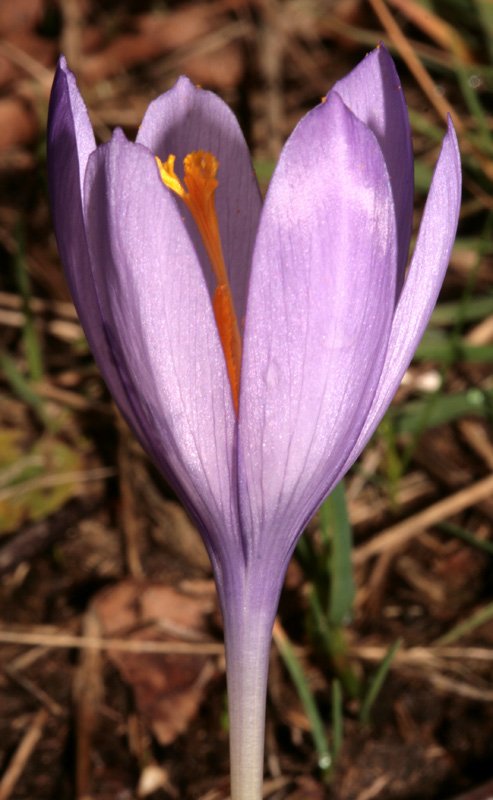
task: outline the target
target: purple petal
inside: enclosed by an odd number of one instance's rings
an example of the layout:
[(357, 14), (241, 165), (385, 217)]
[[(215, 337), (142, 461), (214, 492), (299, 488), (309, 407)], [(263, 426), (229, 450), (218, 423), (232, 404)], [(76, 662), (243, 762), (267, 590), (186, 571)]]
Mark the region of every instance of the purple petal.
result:
[(381, 45), (369, 54), (345, 77), (334, 85), (332, 92), (337, 92), (351, 111), (373, 131), (381, 147), (386, 163), (391, 182), (395, 208), (399, 248), (398, 263), (397, 294), (401, 290), (407, 265), (412, 226), (414, 181), (414, 170), (411, 133), (406, 103), (398, 75), (393, 61), (385, 47)]
[(452, 124), (449, 119), (448, 131), (444, 139), (425, 207), (414, 252), (407, 277), (394, 316), (388, 349), (380, 382), (363, 428), (343, 470), (348, 469), (365, 446), (381, 420), (393, 397), (412, 358), (432, 314), (444, 279), (455, 237), (459, 216), (461, 193), (461, 175), (460, 156), (456, 135)]
[[(54, 158), (49, 164), (49, 176), (53, 183), (57, 178), (60, 184), (59, 172), (65, 169), (73, 172), (74, 147), (79, 177), (80, 194), (82, 195), (85, 170), (88, 158), (96, 146), (95, 138), (86, 107), (78, 89), (75, 77), (68, 68), (64, 56), (59, 59), (51, 94), (48, 127), (48, 146), (52, 151)], [(67, 160), (63, 162), (62, 155), (66, 156)], [(53, 170), (56, 166), (56, 176), (53, 175)]]
[(127, 419), (143, 438), (126, 399), (125, 391), (118, 374), (113, 365), (113, 360), (104, 331), (91, 271), (82, 204), (83, 183), (88, 159), (96, 144), (86, 108), (78, 90), (73, 74), (67, 68), (65, 59), (61, 57), (55, 76), (49, 110), (47, 146), (49, 187), (54, 225), (60, 256), (73, 300), (90, 347), (112, 393)]
[(297, 127), (283, 150), (264, 206), (253, 263), (247, 311), (241, 385), (239, 435), (240, 514), (250, 552), (259, 557), (271, 548), (277, 564), (288, 551), (300, 530), (334, 482), (361, 429), (379, 379), (394, 309), (395, 273), (395, 218), (390, 184), (382, 153), (373, 133), (348, 110), (337, 94), (331, 94), (325, 103), (308, 114)]
[[(243, 323), (252, 255), (261, 207), (261, 197), (245, 140), (234, 115), (222, 100), (214, 94), (197, 88), (186, 78), (182, 77), (171, 90), (162, 95), (150, 104), (138, 133), (137, 142), (143, 144), (163, 160), (170, 154), (176, 155), (176, 168), (179, 175), (184, 156), (193, 151), (204, 150), (212, 153), (219, 159), (218, 186), (216, 193), (216, 203), (224, 255), (232, 288), (238, 320)], [(179, 212), (186, 217), (189, 233), (201, 258), (201, 262), (211, 295), (216, 285), (208, 260), (194, 222), (182, 204)]]
[(237, 553), (237, 527), (234, 494), (233, 446), (236, 422), (223, 354), (208, 293), (198, 259), (171, 194), (161, 181), (153, 155), (145, 147), (129, 143), (118, 130), (110, 143), (99, 148), (90, 158), (87, 171), (85, 196), (88, 239), (94, 279), (105, 330), (135, 415), (157, 454), (158, 464), (202, 528), (211, 550), (220, 540), (223, 559), (232, 551)]

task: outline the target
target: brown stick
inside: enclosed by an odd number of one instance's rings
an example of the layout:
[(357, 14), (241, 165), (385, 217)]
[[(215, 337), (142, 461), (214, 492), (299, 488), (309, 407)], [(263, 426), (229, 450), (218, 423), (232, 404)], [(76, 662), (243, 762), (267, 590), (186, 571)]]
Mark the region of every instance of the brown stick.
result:
[(429, 74), (416, 55), (411, 45), (403, 33), (383, 0), (370, 0), (373, 9), (387, 33), (390, 39), (398, 51), (425, 94), (442, 119), (446, 122), (450, 113), (457, 131), (462, 132), (463, 128), (462, 122), (455, 114), (448, 103), (439, 92)]
[(116, 650), (137, 653), (155, 653), (197, 655), (224, 655), (224, 646), (218, 642), (172, 642), (92, 637), (50, 632), (33, 628), (26, 632), (0, 629), (0, 642), (28, 646), (41, 646), (51, 648), (61, 648), (76, 649), (92, 648), (104, 650)]
[(462, 490), (436, 503), (428, 508), (385, 530), (373, 539), (357, 548), (353, 555), (353, 564), (360, 565), (370, 558), (389, 549), (397, 549), (408, 542), (412, 538), (434, 525), (493, 495), (493, 476), (489, 476), (473, 485)]
[(30, 757), (42, 735), (44, 727), (48, 719), (48, 712), (43, 708), (33, 717), (32, 721), (20, 742), (0, 782), (0, 800), (8, 800), (12, 793)]

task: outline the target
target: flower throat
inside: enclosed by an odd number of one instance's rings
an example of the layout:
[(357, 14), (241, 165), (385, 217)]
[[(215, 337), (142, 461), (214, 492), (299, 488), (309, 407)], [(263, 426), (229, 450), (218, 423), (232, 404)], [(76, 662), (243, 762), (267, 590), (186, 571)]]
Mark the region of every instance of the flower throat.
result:
[(163, 183), (182, 199), (192, 215), (200, 234), (213, 270), (217, 284), (213, 297), (213, 309), (227, 368), (235, 413), (238, 414), (241, 355), (241, 339), (230, 286), (223, 254), (214, 197), (218, 182), (216, 178), (219, 162), (212, 154), (204, 151), (196, 151), (187, 155), (184, 160), (184, 177), (182, 183), (174, 171), (175, 155), (170, 155), (164, 163), (156, 156), (156, 160)]

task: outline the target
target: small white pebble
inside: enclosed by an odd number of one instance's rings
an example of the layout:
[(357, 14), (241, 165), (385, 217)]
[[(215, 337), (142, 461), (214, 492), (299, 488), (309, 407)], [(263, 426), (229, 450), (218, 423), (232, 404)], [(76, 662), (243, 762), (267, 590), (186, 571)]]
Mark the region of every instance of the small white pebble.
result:
[(425, 393), (432, 393), (437, 391), (440, 387), (442, 382), (442, 378), (440, 374), (437, 370), (428, 370), (426, 373), (418, 374), (413, 370), (408, 370), (405, 374), (402, 381), (403, 385)]
[(144, 768), (140, 776), (137, 791), (138, 798), (144, 798), (161, 788), (165, 788), (168, 784), (168, 776), (166, 771), (157, 765), (151, 764)]

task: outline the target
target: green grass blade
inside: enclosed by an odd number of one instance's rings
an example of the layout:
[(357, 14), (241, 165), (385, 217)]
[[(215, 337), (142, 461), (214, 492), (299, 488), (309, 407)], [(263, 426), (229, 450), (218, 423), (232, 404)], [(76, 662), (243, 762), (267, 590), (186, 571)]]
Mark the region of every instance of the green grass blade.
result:
[(489, 53), (489, 59), (493, 64), (493, 5), (490, 0), (474, 0), (474, 4), (482, 27), (484, 31), (484, 41)]
[[(493, 296), (488, 294), (485, 296), (474, 296), (469, 298), (465, 308), (462, 300), (457, 302), (440, 303), (435, 309), (430, 320), (429, 327), (432, 328), (454, 325), (459, 318), (463, 324), (481, 320), (487, 316), (493, 314)], [(478, 249), (479, 243), (475, 244), (471, 242), (470, 247)]]
[(324, 503), (321, 510), (321, 527), (324, 535), (330, 537), (329, 560), (330, 582), (329, 607), (329, 620), (332, 625), (342, 625), (348, 621), (353, 605), (355, 591), (351, 559), (352, 541), (352, 532), (346, 504), (344, 483), (340, 482), (335, 488)]
[(51, 424), (45, 413), (42, 399), (34, 392), (29, 383), (18, 369), (14, 360), (5, 353), (0, 353), (0, 368), (15, 394), (32, 409), (42, 424), (49, 428)]
[(490, 603), (474, 613), (467, 619), (455, 626), (449, 631), (434, 642), (435, 645), (448, 645), (453, 643), (473, 631), (477, 628), (493, 619), (493, 603)]
[(466, 363), (488, 363), (493, 361), (493, 345), (472, 345), (460, 339), (456, 342), (451, 338), (444, 335), (439, 335), (437, 331), (429, 331), (423, 338), (416, 352), (415, 361), (439, 361), (448, 365), (461, 362)]
[(334, 679), (332, 683), (332, 749), (334, 762), (336, 760), (341, 749), (343, 741), (343, 704), (342, 689), (340, 681), (338, 679)]
[(371, 709), (381, 689), (386, 678), (393, 660), (402, 643), (402, 639), (399, 639), (391, 645), (382, 661), (378, 667), (370, 683), (367, 691), (362, 703), (359, 717), (361, 722), (365, 724), (369, 722)]
[(309, 596), (310, 609), (317, 634), (324, 650), (330, 659), (333, 670), (342, 682), (345, 690), (352, 698), (360, 697), (360, 686), (358, 678), (354, 672), (347, 654), (347, 643), (343, 628), (339, 625), (331, 625), (327, 616), (323, 611), (319, 596), (314, 586)]
[(485, 540), (479, 539), (467, 530), (453, 524), (444, 522), (437, 526), (442, 531), (445, 533), (460, 539), (468, 544), (493, 556), (493, 543)]
[(273, 633), (273, 637), (279, 652), (294, 685), (309, 721), (311, 734), (317, 753), (319, 769), (326, 775), (332, 766), (332, 756), (329, 749), (324, 723), (320, 714), (314, 697), (300, 662), (287, 636), (279, 624), (275, 624)]
[(42, 352), (42, 348), (30, 306), (31, 289), (29, 275), (26, 264), (25, 241), (22, 229), (18, 226), (17, 235), (17, 251), (14, 261), (14, 270), (18, 288), (22, 299), (22, 310), (24, 314), (24, 323), (22, 336), (29, 375), (32, 381), (39, 381), (43, 376), (44, 370)]
[(481, 390), (477, 388), (471, 388), (465, 392), (450, 395), (434, 394), (422, 400), (410, 401), (401, 407), (391, 411), (391, 416), (396, 434), (418, 434), (426, 429), (447, 423), (466, 415), (488, 417), (493, 401), (493, 389), (487, 390)]
[(472, 67), (467, 67), (456, 59), (455, 64), (455, 70), (459, 86), (470, 113), (471, 117), (475, 122), (478, 134), (477, 145), (482, 149), (484, 153), (491, 156), (492, 150), (492, 142), (488, 118), (477, 93), (471, 85), (470, 80), (471, 76), (476, 75), (476, 70)]

